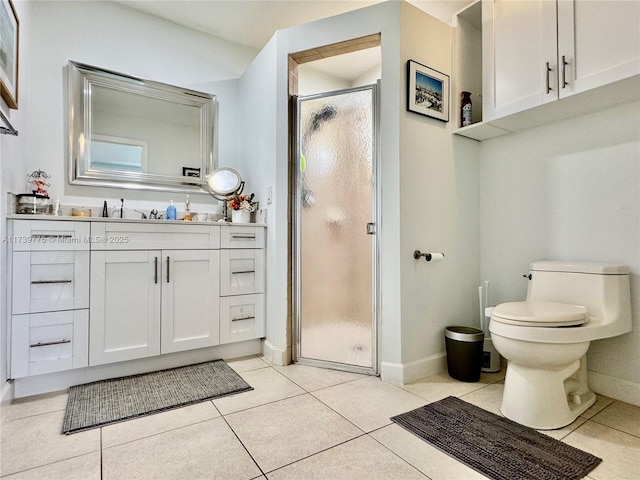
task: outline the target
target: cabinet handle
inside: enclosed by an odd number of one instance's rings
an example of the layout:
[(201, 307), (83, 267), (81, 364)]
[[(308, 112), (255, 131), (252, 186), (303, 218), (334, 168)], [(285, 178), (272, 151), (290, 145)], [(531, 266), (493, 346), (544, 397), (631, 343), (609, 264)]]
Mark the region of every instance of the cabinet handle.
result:
[(59, 341), (45, 342), (39, 342), (35, 344), (32, 344), (29, 346), (33, 348), (38, 347), (49, 346), (54, 345), (71, 343), (71, 340), (68, 340), (64, 339)]
[(31, 237), (34, 238), (71, 238), (74, 236), (71, 234), (32, 234)]
[(166, 267), (167, 273), (166, 282), (169, 283), (170, 281), (170, 258), (171, 257), (167, 256), (166, 261)]
[(255, 273), (255, 270), (247, 270), (243, 271), (232, 271), (231, 274), (233, 275), (240, 274), (251, 273)]
[(251, 239), (255, 239), (255, 234), (232, 234), (231, 237), (234, 238)]
[(550, 73), (552, 70), (550, 67), (550, 66), (549, 62), (546, 62), (546, 69), (545, 73), (546, 79), (546, 93), (549, 94), (552, 89), (550, 85)]
[(158, 257), (154, 257), (154, 283), (157, 284), (158, 282)]
[(231, 320), (232, 322), (245, 320), (254, 319), (255, 319), (255, 316), (244, 316), (246, 317), (242, 317), (232, 318)]
[(563, 54), (562, 59), (562, 86), (563, 90), (568, 84), (569, 86), (569, 82), (566, 81), (566, 68), (569, 64), (566, 60), (565, 56)]
[(72, 283), (72, 280), (39, 280), (35, 281), (31, 281), (32, 286), (33, 285), (46, 284), (57, 284), (68, 283)]

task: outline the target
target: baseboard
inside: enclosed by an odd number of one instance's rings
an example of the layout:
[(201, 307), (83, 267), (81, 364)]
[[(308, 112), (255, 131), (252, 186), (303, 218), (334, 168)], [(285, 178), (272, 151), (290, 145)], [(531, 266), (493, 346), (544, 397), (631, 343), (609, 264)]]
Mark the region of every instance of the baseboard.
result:
[(4, 384), (0, 390), (0, 407), (4, 407), (8, 405), (12, 402), (14, 398), (13, 387), (13, 383), (10, 379), (4, 383)]
[(290, 346), (284, 347), (275, 346), (270, 342), (268, 340), (264, 339), (262, 343), (262, 352), (263, 356), (267, 361), (273, 365), (280, 366), (285, 366), (291, 364), (292, 352)]
[(398, 363), (381, 361), (381, 380), (388, 383), (399, 385), (404, 385), (425, 377), (439, 373), (446, 370), (446, 353), (442, 353), (423, 358), (412, 362), (404, 363)]
[(599, 394), (640, 407), (640, 384), (608, 375), (592, 371), (588, 371), (588, 380), (590, 389)]

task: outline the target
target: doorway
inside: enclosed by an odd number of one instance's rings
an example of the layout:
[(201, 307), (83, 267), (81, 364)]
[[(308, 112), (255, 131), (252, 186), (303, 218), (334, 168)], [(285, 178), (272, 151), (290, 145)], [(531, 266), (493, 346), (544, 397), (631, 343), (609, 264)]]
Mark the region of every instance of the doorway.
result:
[(296, 124), (293, 227), (294, 237), (293, 273), (294, 295), (294, 362), (363, 373), (378, 374), (378, 293), (377, 270), (378, 260), (376, 235), (377, 221), (377, 161), (378, 114), (377, 110), (378, 84), (299, 97), (295, 103), (295, 120)]

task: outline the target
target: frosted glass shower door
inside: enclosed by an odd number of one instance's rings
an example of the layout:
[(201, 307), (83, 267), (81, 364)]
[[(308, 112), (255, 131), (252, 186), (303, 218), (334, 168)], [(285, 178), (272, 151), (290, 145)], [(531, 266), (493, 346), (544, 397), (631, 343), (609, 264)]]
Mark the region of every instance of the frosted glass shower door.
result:
[(297, 146), (298, 152), (296, 200), (296, 301), (296, 360), (305, 363), (330, 363), (333, 367), (351, 370), (376, 369), (377, 352), (375, 310), (375, 217), (375, 97), (376, 85), (366, 87), (301, 98), (297, 102)]

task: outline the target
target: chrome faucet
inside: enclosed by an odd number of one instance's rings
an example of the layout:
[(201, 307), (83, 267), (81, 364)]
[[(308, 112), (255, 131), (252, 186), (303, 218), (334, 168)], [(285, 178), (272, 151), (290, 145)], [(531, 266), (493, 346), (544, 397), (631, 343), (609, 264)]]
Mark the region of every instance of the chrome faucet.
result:
[(157, 209), (153, 209), (150, 211), (149, 218), (152, 219), (157, 219), (158, 217), (158, 211)]
[(142, 211), (134, 210), (136, 212), (141, 214), (141, 219), (147, 219), (147, 215), (143, 212)]

